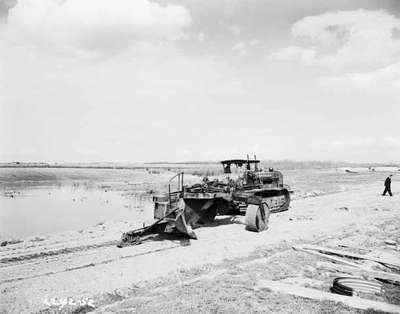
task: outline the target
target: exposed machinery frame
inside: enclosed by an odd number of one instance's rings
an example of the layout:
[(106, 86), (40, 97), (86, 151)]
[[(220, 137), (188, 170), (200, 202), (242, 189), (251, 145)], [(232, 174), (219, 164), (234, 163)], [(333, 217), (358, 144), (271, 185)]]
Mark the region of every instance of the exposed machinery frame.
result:
[[(246, 230), (261, 232), (268, 228), (269, 213), (284, 211), (289, 208), (291, 188), (283, 183), (282, 173), (271, 168), (267, 171), (263, 171), (259, 166), (260, 161), (254, 156), (254, 160), (250, 160), (247, 155), (247, 159), (234, 159), (221, 161), (224, 172), (228, 177), (223, 180), (215, 179), (210, 181), (206, 176), (201, 183), (188, 186), (184, 185), (184, 173), (178, 173), (169, 180), (168, 192), (153, 196), (155, 222), (149, 226), (124, 233), (120, 245), (140, 243), (142, 238), (146, 235), (164, 233), (176, 233), (183, 234), (193, 239), (198, 239), (193, 229), (199, 226), (212, 222), (217, 215), (245, 215)], [(243, 170), (235, 179), (231, 177), (233, 165)], [(175, 190), (170, 189), (172, 181), (177, 181), (179, 187)]]

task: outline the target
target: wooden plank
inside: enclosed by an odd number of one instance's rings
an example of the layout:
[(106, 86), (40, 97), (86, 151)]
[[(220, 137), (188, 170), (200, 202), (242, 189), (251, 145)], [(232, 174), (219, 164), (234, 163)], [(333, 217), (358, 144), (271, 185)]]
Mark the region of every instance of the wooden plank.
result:
[(367, 269), (363, 269), (354, 267), (341, 265), (332, 263), (322, 262), (318, 262), (316, 267), (320, 268), (347, 273), (357, 276), (363, 276), (371, 278), (376, 278), (388, 280), (398, 282), (400, 282), (400, 275), (392, 273), (381, 271), (376, 271)]
[(311, 250), (303, 248), (302, 246), (293, 246), (294, 249), (300, 251), (301, 251), (318, 256), (337, 262), (345, 264), (349, 266), (360, 268), (364, 268), (365, 266), (355, 263), (351, 262), (341, 258), (335, 257), (331, 255), (326, 254)]
[(312, 245), (302, 245), (301, 247), (305, 249), (313, 250), (318, 251), (325, 253), (333, 254), (341, 256), (351, 257), (351, 258), (368, 260), (380, 263), (382, 263), (398, 267), (400, 267), (400, 259), (399, 257), (399, 261), (389, 260), (382, 258), (377, 258), (359, 254), (348, 252), (343, 250), (339, 250), (330, 248), (323, 247)]
[(348, 248), (352, 249), (356, 249), (370, 252), (374, 250), (373, 249), (364, 247), (357, 246), (353, 246), (345, 244), (346, 243), (342, 243), (337, 245), (340, 247)]
[(378, 311), (382, 311), (390, 313), (400, 313), (400, 306), (378, 301), (374, 301), (357, 297), (340, 295), (311, 288), (306, 288), (301, 286), (284, 283), (278, 281), (264, 280), (260, 280), (254, 288), (255, 290), (268, 289), (274, 292), (287, 294), (319, 301), (332, 301), (338, 303), (342, 303), (350, 307), (364, 310), (371, 309)]

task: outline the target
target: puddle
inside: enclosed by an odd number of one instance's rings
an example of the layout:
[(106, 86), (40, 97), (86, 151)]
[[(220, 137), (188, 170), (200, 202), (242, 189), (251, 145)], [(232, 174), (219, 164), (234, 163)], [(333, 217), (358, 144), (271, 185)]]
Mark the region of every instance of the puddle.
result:
[(106, 191), (102, 189), (90, 189), (78, 186), (60, 186), (56, 187), (41, 187), (30, 189), (25, 189), (17, 193), (8, 191), (0, 195), (0, 238), (7, 237), (24, 238), (22, 237), (51, 234), (71, 230), (77, 230), (89, 227), (101, 222), (114, 220), (143, 222), (152, 218), (152, 203), (149, 195), (145, 194), (124, 195), (117, 191)]

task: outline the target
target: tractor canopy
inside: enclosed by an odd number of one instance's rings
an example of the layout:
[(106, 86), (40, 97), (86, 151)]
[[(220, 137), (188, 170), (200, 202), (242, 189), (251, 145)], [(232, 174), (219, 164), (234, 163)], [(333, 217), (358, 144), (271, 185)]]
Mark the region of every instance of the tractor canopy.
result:
[(246, 165), (246, 170), (251, 170), (251, 164), (254, 164), (254, 170), (258, 171), (258, 165), (260, 162), (260, 160), (236, 159), (232, 159), (230, 160), (225, 160), (221, 161), (224, 171), (224, 173), (231, 173), (231, 166), (232, 164), (240, 168), (244, 165)]

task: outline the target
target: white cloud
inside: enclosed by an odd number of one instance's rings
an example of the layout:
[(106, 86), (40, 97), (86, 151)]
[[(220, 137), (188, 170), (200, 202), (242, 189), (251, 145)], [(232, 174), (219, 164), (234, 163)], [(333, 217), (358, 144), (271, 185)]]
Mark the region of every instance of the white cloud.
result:
[(8, 15), (8, 11), (16, 5), (17, 1), (18, 0), (0, 0), (0, 25), (6, 23)]
[(233, 34), (237, 36), (241, 34), (241, 29), (240, 27), (236, 25), (231, 25), (233, 26), (229, 26), (229, 28)]
[(371, 91), (385, 94), (388, 93), (393, 93), (398, 96), (400, 96), (400, 62), (398, 62), (377, 70), (373, 71), (357, 73), (347, 73), (340, 75), (325, 77), (320, 78), (318, 82), (320, 86), (331, 90), (340, 91), (346, 91), (350, 92), (356, 90), (367, 93)]
[(250, 46), (256, 46), (260, 44), (260, 40), (259, 40), (255, 38), (249, 41), (249, 43)]
[(198, 33), (197, 38), (199, 42), (203, 42), (205, 40), (205, 36), (203, 32), (199, 32), (201, 33)]
[[(305, 17), (294, 24), (291, 31), (293, 36), (297, 41), (299, 45), (284, 48), (273, 53), (271, 57), (280, 60), (290, 60), (303, 62), (308, 65), (315, 65), (326, 66), (334, 70), (375, 68), (388, 65), (400, 59), (400, 41), (393, 36), (396, 29), (400, 28), (400, 19), (384, 11), (371, 11), (360, 9), (361, 10), (329, 12), (320, 15)], [(304, 59), (304, 55), (309, 56)]]
[(237, 43), (232, 47), (232, 51), (234, 51), (238, 53), (240, 55), (244, 55), (246, 52), (247, 44), (243, 42), (239, 42)]
[(241, 56), (245, 55), (248, 51), (249, 49), (258, 45), (259, 45), (260, 41), (257, 39), (253, 39), (245, 42), (243, 41), (238, 42), (232, 46), (232, 50)]
[(315, 57), (316, 53), (315, 50), (301, 48), (297, 46), (288, 46), (288, 47), (281, 49), (277, 52), (273, 52), (270, 56), (272, 59), (282, 61), (287, 61), (298, 60), (305, 64), (310, 65), (315, 64)]
[[(21, 0), (11, 12), (5, 40), (0, 41), (0, 94), (0, 160), (27, 159), (59, 160), (142, 160), (153, 158), (161, 151), (165, 152), (162, 158), (179, 159), (179, 152), (166, 148), (164, 141), (157, 146), (148, 143), (159, 142), (162, 137), (178, 137), (184, 129), (186, 139), (195, 137), (203, 122), (202, 113), (212, 110), (215, 114), (214, 99), (224, 99), (227, 95), (235, 99), (242, 93), (228, 66), (211, 56), (196, 56), (182, 53), (176, 42), (184, 33), (191, 22), (190, 14), (184, 7), (172, 5), (162, 6), (154, 2), (142, 0), (69, 0), (61, 2), (57, 0)], [(171, 127), (171, 121), (186, 115), (191, 117), (181, 119), (180, 125)], [(1, 80), (2, 72), (5, 79)]]
[(400, 97), (400, 40), (397, 33), (400, 28), (400, 19), (383, 10), (371, 11), (360, 9), (361, 10), (329, 12), (319, 15), (306, 17), (296, 22), (291, 29), (292, 34), (298, 45), (292, 45), (278, 50), (270, 54), (270, 59), (282, 61), (295, 61), (307, 66), (318, 66), (327, 69), (331, 74), (317, 79), (317, 84), (321, 87), (338, 92), (344, 92), (387, 93)]
[(38, 48), (43, 48), (47, 51), (52, 48), (65, 52), (69, 50), (75, 52), (107, 54), (120, 51), (130, 47), (141, 41), (151, 42), (168, 41), (179, 39), (184, 35), (184, 29), (191, 24), (191, 16), (187, 9), (181, 6), (175, 5), (162, 6), (154, 2), (146, 0), (68, 0), (64, 1), (54, 0), (21, 0), (14, 9), (10, 11), (7, 30), (9, 40), (14, 43), (29, 43)]

